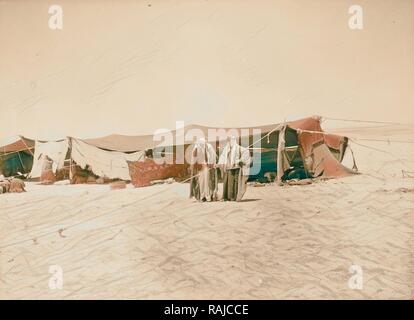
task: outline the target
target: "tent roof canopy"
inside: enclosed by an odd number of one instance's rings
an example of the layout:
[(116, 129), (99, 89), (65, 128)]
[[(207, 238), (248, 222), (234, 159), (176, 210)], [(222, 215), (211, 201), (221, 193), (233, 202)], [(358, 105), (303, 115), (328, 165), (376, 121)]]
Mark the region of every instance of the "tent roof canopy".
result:
[(3, 139), (0, 140), (0, 153), (10, 153), (24, 151), (28, 151), (34, 148), (35, 144), (35, 141), (31, 139), (26, 138), (22, 136), (14, 136)]
[[(237, 130), (240, 136), (253, 134), (253, 129), (257, 129), (261, 130), (261, 134), (265, 134), (277, 130), (277, 128), (285, 124), (291, 128), (297, 130), (304, 130), (321, 132), (320, 120), (320, 116), (314, 116), (284, 123), (278, 123), (254, 127), (223, 128), (203, 126), (194, 124), (185, 126), (182, 130), (170, 130), (174, 137), (174, 145), (180, 145), (179, 141), (184, 141), (184, 143), (192, 143), (192, 142), (187, 135), (190, 131), (197, 132), (195, 131), (202, 132), (207, 139), (209, 129), (216, 130), (220, 129), (229, 130)], [(102, 149), (114, 151), (129, 152), (139, 151), (156, 147), (162, 145), (162, 133), (151, 135), (131, 136), (114, 134), (99, 138), (89, 139), (83, 139), (84, 142)], [(328, 141), (330, 138), (332, 145), (336, 145), (340, 137), (335, 135), (328, 135)]]
[[(322, 132), (320, 121), (321, 117), (317, 116), (310, 117), (283, 123), (277, 123), (253, 127), (230, 127), (224, 128), (212, 127), (194, 124), (188, 125), (181, 129), (171, 130), (174, 140), (173, 145), (188, 144), (193, 143), (191, 133), (198, 132), (202, 132), (208, 141), (208, 130), (236, 130), (240, 137), (253, 135), (253, 129), (259, 129), (263, 135), (273, 131), (277, 131), (279, 127), (286, 125), (295, 130), (304, 130)], [(158, 133), (153, 135), (140, 135), (134, 136), (114, 134), (98, 138), (84, 139), (77, 139), (104, 150), (124, 152), (129, 153), (157, 147), (171, 145), (170, 143), (163, 142), (163, 135), (162, 131), (158, 131)], [(7, 153), (32, 150), (35, 146), (35, 140), (20, 136), (14, 136), (7, 139), (0, 139), (0, 153)], [(341, 135), (325, 135), (325, 139), (330, 147), (335, 147), (340, 143)], [(42, 140), (38, 142), (48, 142)], [(55, 141), (59, 142), (65, 139)]]

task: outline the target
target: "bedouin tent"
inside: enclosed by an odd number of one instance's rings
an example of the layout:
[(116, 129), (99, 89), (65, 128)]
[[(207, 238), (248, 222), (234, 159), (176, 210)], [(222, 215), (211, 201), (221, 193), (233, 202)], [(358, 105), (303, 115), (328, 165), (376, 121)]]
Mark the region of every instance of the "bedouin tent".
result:
[[(263, 179), (267, 172), (274, 173), (279, 181), (290, 168), (302, 168), (308, 178), (320, 177), (329, 178), (342, 177), (355, 174), (355, 172), (343, 166), (341, 162), (348, 147), (348, 137), (324, 133), (321, 127), (321, 117), (315, 116), (298, 120), (255, 127), (219, 128), (196, 125), (188, 125), (181, 129), (171, 131), (175, 141), (164, 142), (159, 136), (150, 135), (136, 136), (110, 135), (102, 138), (83, 140), (89, 144), (102, 149), (123, 151), (124, 152), (149, 149), (153, 150), (153, 155), (156, 150), (159, 154), (173, 152), (176, 159), (177, 149), (181, 144), (188, 152), (188, 147), (195, 142), (195, 138), (192, 134), (196, 132), (203, 134), (206, 139), (217, 147), (217, 152), (221, 153), (220, 142), (226, 138), (208, 136), (209, 130), (224, 131), (228, 136), (233, 135), (239, 136), (243, 146), (248, 146), (253, 156), (253, 167), (258, 163), (258, 170), (251, 170), (250, 180)], [(131, 169), (136, 173), (144, 171), (146, 166), (155, 167), (157, 166), (140, 161), (134, 164), (129, 163)], [(167, 167), (168, 171), (175, 172), (182, 178), (182, 170), (172, 170)], [(255, 133), (255, 130), (260, 130), (260, 134)], [(158, 176), (154, 171), (154, 179)]]
[[(89, 170), (97, 176), (113, 179), (131, 180), (130, 167), (138, 173), (137, 167), (131, 164), (154, 167), (145, 161), (145, 151), (150, 149), (152, 154), (164, 155), (169, 153), (173, 154), (175, 161), (181, 147), (187, 152), (191, 144), (195, 142), (196, 138), (193, 134), (203, 134), (208, 141), (215, 144), (218, 153), (222, 152), (220, 144), (226, 137), (209, 137), (209, 130), (218, 130), (225, 134), (239, 136), (241, 145), (249, 147), (253, 157), (253, 165), (260, 163), (259, 170), (251, 170), (250, 181), (262, 178), (268, 173), (274, 173), (279, 181), (290, 168), (302, 168), (307, 177), (320, 177), (333, 178), (351, 175), (356, 172), (345, 167), (341, 163), (348, 148), (348, 138), (344, 136), (328, 134), (322, 131), (320, 117), (316, 116), (293, 121), (256, 127), (218, 128), (197, 125), (188, 125), (181, 129), (171, 131), (174, 141), (163, 141), (163, 134), (154, 135), (134, 136), (113, 135), (94, 139), (78, 139), (70, 137), (64, 140), (51, 142), (36, 141), (19, 136), (0, 143), (0, 166), (1, 174), (8, 176), (31, 172), (31, 177), (38, 177), (42, 167), (40, 154), (46, 154), (55, 164), (56, 170), (63, 165), (65, 150), (70, 147), (71, 169), (73, 162), (83, 169)], [(165, 167), (167, 174), (179, 175), (181, 179), (184, 171), (179, 168)], [(180, 165), (186, 170), (186, 163)], [(260, 134), (255, 133), (255, 129), (260, 130)], [(154, 177), (160, 175), (154, 171)]]
[(355, 174), (355, 171), (345, 167), (341, 164), (348, 146), (348, 138), (344, 136), (329, 134), (323, 132), (320, 122), (321, 118), (317, 116), (307, 118), (282, 124), (278, 133), (277, 162), (277, 176), (279, 181), (288, 167), (300, 166), (304, 168), (308, 177), (313, 178), (317, 177), (332, 178), (344, 177)]
[[(256, 127), (235, 128), (236, 132), (239, 132), (240, 140), (246, 142), (253, 156), (253, 167), (258, 163), (258, 170), (250, 170), (254, 173), (250, 176), (249, 180), (255, 180), (263, 178), (267, 172), (274, 173), (280, 182), (286, 171), (293, 168), (302, 168), (308, 178), (322, 177), (327, 178), (343, 177), (355, 174), (355, 172), (343, 166), (341, 162), (348, 147), (348, 137), (324, 133), (320, 125), (321, 117), (314, 116), (298, 120), (282, 123)], [(254, 129), (260, 129), (260, 135), (254, 135)], [(209, 128), (203, 127), (204, 132)], [(259, 149), (259, 152), (252, 151)]]
[(7, 177), (17, 175), (18, 173), (25, 174), (30, 172), (32, 168), (33, 162), (33, 153), (35, 144), (34, 140), (29, 139), (22, 136), (13, 136), (5, 139), (1, 139), (0, 144), (0, 174), (1, 174)]
[(29, 175), (29, 178), (40, 178), (42, 174), (44, 168), (45, 156), (52, 162), (52, 171), (55, 175), (57, 171), (64, 168), (69, 146), (68, 139), (63, 139), (56, 141), (43, 141), (35, 140), (35, 146), (33, 160), (33, 164), (32, 169)]

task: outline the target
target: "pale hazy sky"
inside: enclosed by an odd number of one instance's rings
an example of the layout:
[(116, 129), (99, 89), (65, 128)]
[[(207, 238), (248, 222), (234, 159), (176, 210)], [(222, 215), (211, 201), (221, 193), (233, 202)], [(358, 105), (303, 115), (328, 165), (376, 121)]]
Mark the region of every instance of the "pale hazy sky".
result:
[[(296, 0), (255, 1), (227, 0), (146, 1), (72, 0), (48, 1), (0, 0), (0, 136), (16, 134), (42, 138), (70, 135), (81, 137), (92, 137), (113, 133), (132, 134), (151, 133), (154, 129), (174, 126), (176, 120), (215, 126), (233, 126), (265, 124), (315, 114), (346, 118), (414, 122), (414, 0)], [(364, 30), (351, 30), (348, 26), (348, 8), (355, 3), (361, 5), (364, 11)], [(50, 30), (48, 7), (57, 3), (63, 7), (63, 30)]]

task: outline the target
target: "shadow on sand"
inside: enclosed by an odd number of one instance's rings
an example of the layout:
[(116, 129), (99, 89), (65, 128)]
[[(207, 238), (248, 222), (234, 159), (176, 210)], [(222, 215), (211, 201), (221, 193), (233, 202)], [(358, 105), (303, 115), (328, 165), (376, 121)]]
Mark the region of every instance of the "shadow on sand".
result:
[(242, 199), (242, 200), (238, 202), (252, 202), (259, 201), (262, 199)]

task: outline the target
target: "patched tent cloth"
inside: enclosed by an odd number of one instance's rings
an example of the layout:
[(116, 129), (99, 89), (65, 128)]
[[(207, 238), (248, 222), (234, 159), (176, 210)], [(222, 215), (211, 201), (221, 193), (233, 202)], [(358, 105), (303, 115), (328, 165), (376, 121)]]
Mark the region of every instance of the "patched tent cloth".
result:
[(324, 133), (321, 127), (319, 117), (311, 117), (290, 123), (288, 126), (296, 130), (301, 151), (305, 167), (314, 177), (321, 176), (327, 178), (343, 177), (355, 174), (355, 172), (341, 164), (346, 150), (348, 146), (348, 138), (344, 136)]
[(41, 176), (43, 167), (44, 156), (48, 156), (53, 162), (52, 169), (55, 174), (58, 169), (63, 168), (66, 157), (68, 150), (68, 139), (57, 141), (47, 141), (49, 142), (37, 141), (35, 143), (35, 149), (33, 166), (29, 176), (31, 178), (38, 178)]
[(88, 166), (95, 175), (102, 177), (106, 177), (110, 179), (114, 179), (131, 180), (127, 161), (140, 161), (144, 159), (144, 151), (140, 151), (132, 153), (127, 153), (116, 151), (111, 151), (103, 150), (95, 146), (88, 144), (81, 140), (73, 138), (70, 138), (71, 142), (71, 157), (73, 161), (82, 168), (84, 169)]

